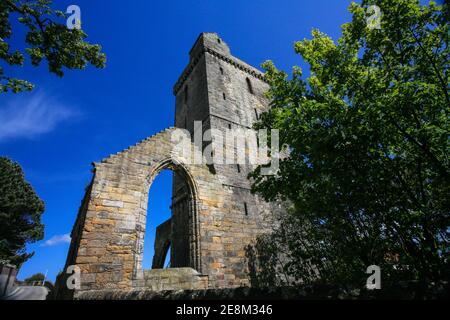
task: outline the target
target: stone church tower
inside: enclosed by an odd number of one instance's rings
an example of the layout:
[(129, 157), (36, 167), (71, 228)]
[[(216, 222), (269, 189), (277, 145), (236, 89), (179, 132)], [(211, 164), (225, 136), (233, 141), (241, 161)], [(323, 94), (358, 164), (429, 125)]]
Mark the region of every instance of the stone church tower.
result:
[[(94, 164), (94, 176), (83, 200), (72, 233), (72, 240), (65, 269), (75, 266), (81, 271), (80, 286), (69, 292), (81, 297), (84, 292), (94, 290), (116, 290), (145, 289), (152, 290), (199, 289), (249, 286), (246, 248), (259, 235), (270, 232), (271, 218), (276, 210), (280, 210), (277, 205), (267, 203), (249, 191), (251, 184), (246, 175), (254, 168), (249, 164), (194, 164), (174, 151), (174, 134), (179, 129), (185, 129), (191, 134), (190, 149), (194, 151), (206, 147), (193, 144), (196, 130), (203, 132), (213, 129), (210, 137), (213, 142), (213, 153), (219, 152), (216, 141), (222, 133), (235, 129), (249, 129), (263, 111), (268, 108), (268, 102), (263, 93), (269, 88), (260, 71), (231, 55), (229, 46), (215, 33), (201, 33), (189, 53), (190, 61), (173, 88), (176, 99), (174, 126), (154, 135), (119, 153), (108, 157)], [(172, 217), (157, 228), (153, 269), (143, 271), (142, 264), (144, 237), (147, 218), (148, 199), (148, 193), (152, 182), (160, 171), (167, 168), (173, 171)], [(162, 269), (169, 246), (171, 252), (169, 269)], [(60, 279), (59, 289), (67, 296), (64, 281)]]

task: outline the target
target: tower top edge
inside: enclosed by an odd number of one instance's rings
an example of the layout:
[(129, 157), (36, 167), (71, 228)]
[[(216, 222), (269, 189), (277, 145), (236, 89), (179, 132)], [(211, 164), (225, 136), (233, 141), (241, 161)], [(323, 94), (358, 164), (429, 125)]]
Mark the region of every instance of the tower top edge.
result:
[(233, 56), (228, 45), (225, 42), (216, 32), (201, 32), (197, 38), (193, 46), (189, 52), (190, 59), (188, 64), (181, 74), (173, 88), (173, 94), (176, 95), (202, 56), (206, 52), (225, 62), (230, 64), (254, 77), (266, 82), (263, 72), (256, 68)]

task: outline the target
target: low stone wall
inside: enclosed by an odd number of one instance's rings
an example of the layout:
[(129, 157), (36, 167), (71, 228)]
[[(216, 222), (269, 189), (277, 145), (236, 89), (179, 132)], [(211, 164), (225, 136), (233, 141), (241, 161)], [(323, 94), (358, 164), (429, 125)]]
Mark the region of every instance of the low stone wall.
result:
[(194, 290), (203, 290), (208, 288), (208, 276), (202, 274), (191, 268), (186, 267), (187, 268), (152, 269), (144, 271), (144, 280), (136, 282), (135, 287), (151, 291), (185, 290), (189, 289)]
[(295, 299), (301, 300), (334, 299), (341, 300), (348, 299), (352, 300), (393, 299), (409, 300), (414, 299), (449, 299), (449, 283), (429, 284), (424, 284), (413, 282), (400, 283), (378, 290), (369, 291), (364, 289), (360, 289), (346, 290), (339, 286), (319, 285), (310, 286), (292, 287), (256, 288), (245, 287), (225, 289), (162, 291), (157, 292), (149, 290), (114, 291), (110, 290), (89, 291), (78, 295), (76, 299), (81, 300), (262, 300)]

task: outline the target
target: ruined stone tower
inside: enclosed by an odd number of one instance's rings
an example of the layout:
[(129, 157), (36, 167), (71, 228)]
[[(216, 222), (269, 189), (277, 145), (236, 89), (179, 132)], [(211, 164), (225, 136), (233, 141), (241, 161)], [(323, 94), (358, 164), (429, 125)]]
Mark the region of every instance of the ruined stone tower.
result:
[[(250, 193), (250, 182), (246, 175), (254, 168), (248, 164), (193, 164), (181, 155), (174, 153), (174, 132), (179, 128), (186, 129), (194, 136), (194, 125), (201, 126), (202, 132), (213, 129), (210, 137), (213, 142), (220, 132), (237, 128), (249, 128), (269, 106), (264, 94), (268, 87), (260, 71), (231, 55), (230, 48), (216, 33), (201, 33), (189, 53), (190, 61), (173, 88), (176, 101), (174, 126), (154, 135), (123, 151), (94, 164), (94, 176), (81, 205), (72, 233), (72, 240), (65, 268), (75, 264), (81, 271), (81, 287), (71, 292), (78, 295), (91, 290), (114, 289), (140, 289), (161, 290), (223, 288), (249, 285), (245, 248), (259, 235), (270, 231), (272, 213), (279, 208)], [(174, 172), (172, 206), (172, 217), (157, 228), (153, 269), (142, 270), (143, 244), (147, 215), (149, 189), (153, 180), (160, 171), (168, 168)], [(171, 247), (171, 268), (160, 270), (169, 246)], [(200, 148), (190, 141), (191, 151)]]

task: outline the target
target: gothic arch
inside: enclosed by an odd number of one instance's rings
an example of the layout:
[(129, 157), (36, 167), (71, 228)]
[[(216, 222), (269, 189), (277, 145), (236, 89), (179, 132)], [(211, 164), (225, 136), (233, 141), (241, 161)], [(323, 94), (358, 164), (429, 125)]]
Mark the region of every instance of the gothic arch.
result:
[(142, 272), (143, 247), (145, 232), (145, 224), (147, 218), (148, 209), (151, 205), (148, 198), (148, 193), (157, 175), (163, 170), (170, 169), (180, 177), (182, 177), (188, 189), (188, 197), (189, 208), (188, 212), (189, 218), (189, 267), (201, 272), (200, 237), (200, 227), (198, 211), (199, 204), (198, 195), (198, 189), (194, 178), (187, 165), (175, 157), (171, 155), (151, 165), (146, 176), (143, 189), (148, 191), (142, 194), (140, 199), (141, 209), (136, 221), (139, 221), (136, 226), (137, 236), (135, 246), (135, 263), (133, 272), (135, 281), (143, 278)]

